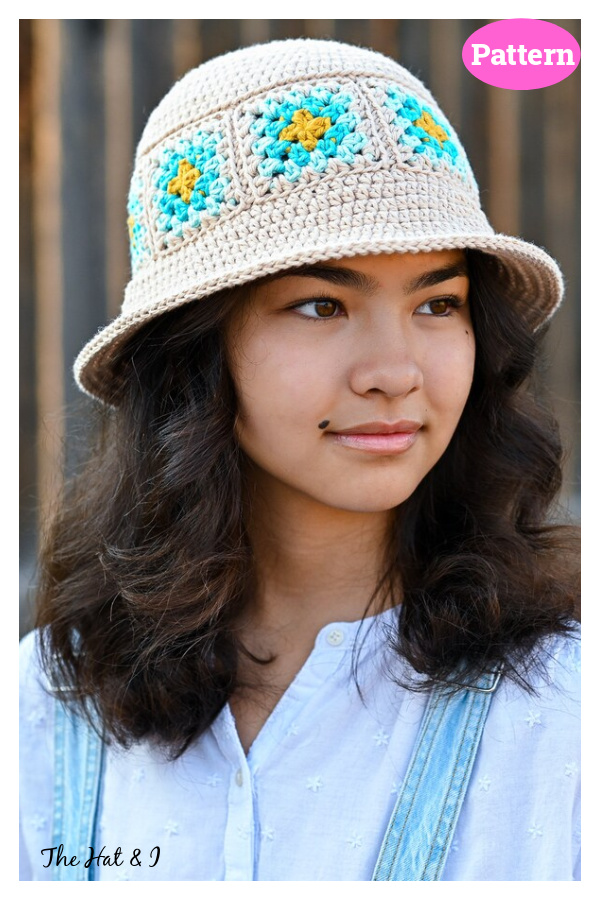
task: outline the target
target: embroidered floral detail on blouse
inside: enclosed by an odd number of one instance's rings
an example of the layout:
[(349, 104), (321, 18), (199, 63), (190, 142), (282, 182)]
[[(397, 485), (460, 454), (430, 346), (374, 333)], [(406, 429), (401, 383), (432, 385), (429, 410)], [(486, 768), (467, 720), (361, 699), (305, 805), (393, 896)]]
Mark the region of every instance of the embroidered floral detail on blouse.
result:
[(400, 131), (398, 144), (411, 148), (415, 154), (425, 154), (435, 166), (445, 160), (449, 165), (456, 166), (463, 174), (465, 171), (465, 161), (457, 146), (450, 137), (450, 125), (429, 107), (421, 103), (413, 96), (403, 93), (395, 84), (387, 87), (384, 105), (395, 112), (393, 123)]
[(27, 716), (27, 720), (31, 725), (35, 727), (39, 726), (43, 724), (45, 720), (45, 710), (41, 707), (34, 707)]
[(47, 820), (43, 815), (37, 814), (28, 818), (27, 821), (30, 826), (37, 831), (41, 831), (47, 824)]
[(346, 838), (346, 842), (353, 848), (358, 848), (362, 846), (363, 837), (360, 835), (355, 832), (354, 831), (350, 837)]
[(205, 783), (211, 787), (217, 787), (221, 783), (222, 779), (214, 772), (211, 776), (209, 776)]
[(579, 768), (576, 762), (570, 762), (565, 764), (565, 768), (564, 772), (565, 776), (571, 777), (571, 776), (575, 775), (579, 772)]
[(286, 733), (287, 736), (297, 736), (299, 732), (298, 724), (294, 723), (288, 728), (288, 729)]
[(250, 126), (250, 133), (256, 138), (252, 144), (251, 150), (260, 160), (257, 171), (264, 177), (282, 176), (289, 182), (296, 182), (305, 168), (322, 174), (328, 167), (329, 160), (336, 159), (351, 166), (358, 154), (373, 157), (362, 153), (368, 142), (367, 134), (359, 130), (360, 116), (351, 108), (355, 100), (352, 94), (344, 92), (340, 87), (330, 90), (324, 87), (318, 87), (307, 93), (296, 90), (285, 93), (282, 99), (267, 98), (259, 102), (255, 119)]
[(132, 774), (131, 779), (133, 782), (138, 783), (145, 779), (145, 770), (142, 766), (134, 770)]
[(401, 785), (396, 782), (393, 782), (392, 787), (390, 793), (396, 795), (398, 794), (401, 788)]
[(274, 840), (275, 833), (273, 828), (269, 827), (262, 828), (260, 833), (263, 840), (267, 840), (272, 841)]
[(455, 853), (459, 852), (460, 846), (458, 840), (454, 839), (452, 843), (450, 848), (451, 852)]
[(238, 825), (237, 830), (238, 836), (244, 840), (248, 840), (250, 836), (250, 829), (244, 826)]
[(537, 838), (543, 836), (543, 828), (539, 825), (534, 822), (528, 830), (528, 832), (533, 840)]
[(490, 778), (486, 775), (478, 779), (478, 784), (480, 791), (488, 792), (491, 782)]
[(127, 208), (128, 214), (127, 223), (129, 235), (130, 252), (132, 271), (136, 272), (144, 260), (150, 256), (150, 250), (147, 238), (147, 230), (142, 220), (143, 206), (142, 200), (143, 182), (139, 177), (132, 182), (129, 194)]
[(306, 788), (314, 792), (317, 792), (323, 788), (324, 784), (320, 776), (316, 776), (307, 779)]
[(387, 746), (389, 743), (389, 735), (383, 729), (379, 729), (379, 730), (374, 736), (373, 734), (373, 739), (377, 746)]
[[(223, 173), (226, 159), (218, 150), (223, 138), (222, 133), (199, 131), (191, 140), (181, 139), (173, 147), (165, 148), (162, 152), (157, 170), (154, 174), (153, 182), (157, 190), (153, 200), (159, 211), (157, 226), (160, 231), (171, 232), (181, 237), (185, 226), (199, 228), (207, 217), (219, 215), (226, 200), (225, 194), (230, 181)], [(230, 198), (229, 205), (235, 205), (236, 201)]]
[(534, 728), (536, 726), (542, 726), (541, 717), (541, 713), (533, 710), (529, 710), (528, 716), (525, 720), (530, 728)]
[(174, 835), (179, 835), (179, 825), (175, 822), (173, 820), (169, 819), (165, 825), (164, 830), (169, 836)]

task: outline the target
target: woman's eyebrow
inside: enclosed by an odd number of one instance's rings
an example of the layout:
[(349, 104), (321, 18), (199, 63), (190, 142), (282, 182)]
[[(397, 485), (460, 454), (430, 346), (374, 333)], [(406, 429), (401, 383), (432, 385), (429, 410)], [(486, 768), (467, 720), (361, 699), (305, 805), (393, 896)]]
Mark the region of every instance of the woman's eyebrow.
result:
[(366, 294), (374, 293), (380, 285), (377, 279), (350, 268), (338, 267), (331, 267), (323, 265), (308, 265), (285, 271), (269, 277), (267, 281), (273, 281), (289, 277), (307, 277), (321, 279), (340, 286), (354, 288)]
[[(381, 286), (376, 278), (350, 268), (328, 266), (324, 265), (306, 265), (267, 277), (268, 282), (290, 277), (307, 277), (321, 279), (340, 286), (353, 288), (367, 295), (372, 294)], [(464, 260), (425, 272), (414, 278), (407, 284), (405, 290), (409, 295), (424, 288), (431, 287), (456, 277), (468, 275), (468, 269)]]
[(468, 277), (468, 268), (466, 262), (460, 261), (440, 268), (425, 272), (408, 282), (405, 289), (408, 294), (412, 294), (422, 289), (435, 286), (445, 281), (458, 277)]

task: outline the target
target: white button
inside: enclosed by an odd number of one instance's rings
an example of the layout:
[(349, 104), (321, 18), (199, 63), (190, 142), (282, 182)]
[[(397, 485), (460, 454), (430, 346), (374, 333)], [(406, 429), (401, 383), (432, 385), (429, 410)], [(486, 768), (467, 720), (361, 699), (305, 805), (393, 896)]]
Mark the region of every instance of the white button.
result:
[(241, 769), (238, 769), (235, 776), (235, 780), (237, 785), (241, 787), (243, 784), (243, 774)]
[(332, 646), (339, 646), (343, 642), (344, 638), (344, 634), (341, 630), (337, 629), (332, 629), (327, 636), (326, 641)]

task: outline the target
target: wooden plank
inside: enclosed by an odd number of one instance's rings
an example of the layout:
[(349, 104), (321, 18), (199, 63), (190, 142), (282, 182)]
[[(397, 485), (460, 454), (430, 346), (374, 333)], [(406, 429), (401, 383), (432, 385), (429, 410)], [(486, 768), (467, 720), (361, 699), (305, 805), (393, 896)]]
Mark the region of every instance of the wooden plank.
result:
[(433, 19), (429, 25), (429, 79), (428, 86), (438, 101), (442, 110), (459, 135), (461, 135), (461, 89), (462, 79), (465, 73), (460, 50), (462, 50), (460, 20)]
[(270, 38), (274, 40), (281, 40), (291, 38), (297, 38), (306, 37), (304, 20), (296, 19), (285, 19), (281, 20), (270, 20)]
[[(81, 404), (82, 395), (75, 383), (72, 372), (73, 362), (82, 347), (107, 320), (106, 296), (105, 239), (106, 230), (104, 221), (106, 172), (104, 122), (104, 87), (102, 75), (102, 60), (104, 41), (104, 20), (61, 20), (61, 88), (60, 129), (62, 145), (61, 158), (62, 253), (64, 264), (63, 295), (63, 362), (64, 394), (67, 407)], [(81, 433), (81, 423), (78, 411), (74, 408), (72, 417), (67, 417), (66, 466), (70, 472), (77, 464), (76, 454), (77, 442), (69, 435)]]
[(207, 60), (240, 47), (240, 24), (241, 20), (237, 19), (200, 19), (203, 54), (203, 60)]
[[(480, 188), (484, 207), (487, 213), (487, 203), (489, 184), (489, 147), (487, 123), (487, 111), (490, 87), (472, 76), (461, 63), (460, 86), (460, 137), (470, 161)], [(460, 34), (456, 51), (460, 55), (465, 40), (476, 30), (487, 24), (487, 20), (469, 19), (471, 20), (459, 20)]]
[(33, 231), (35, 243), (36, 339), (37, 372), (36, 391), (39, 418), (37, 440), (38, 504), (38, 530), (43, 533), (50, 509), (54, 506), (61, 482), (64, 428), (62, 412), (64, 402), (62, 321), (63, 265), (61, 237), (62, 223), (61, 201), (62, 153), (59, 128), (60, 116), (61, 28), (59, 20), (32, 20), (33, 67), (32, 86), (32, 104), (35, 126), (33, 134)]
[(400, 53), (398, 36), (399, 26), (399, 20), (395, 19), (374, 19), (369, 21), (368, 42), (369, 47), (398, 61)]
[(546, 230), (543, 210), (544, 200), (544, 170), (549, 161), (544, 139), (545, 117), (544, 103), (542, 97), (543, 91), (532, 90), (522, 92), (520, 107), (519, 133), (521, 137), (520, 144), (520, 210), (521, 234), (525, 239), (545, 244), (546, 240)]
[(335, 30), (335, 19), (321, 19), (317, 20), (313, 19), (306, 19), (304, 22), (304, 36), (317, 39), (330, 39), (333, 37)]
[(31, 587), (34, 577), (37, 546), (37, 502), (38, 490), (37, 467), (37, 415), (36, 378), (37, 374), (36, 343), (37, 334), (36, 321), (34, 273), (33, 212), (33, 129), (34, 123), (32, 105), (32, 21), (20, 19), (19, 24), (19, 277), (19, 543), (19, 638), (27, 633), (33, 625), (33, 609)]
[(426, 83), (429, 83), (430, 66), (429, 53), (430, 45), (428, 33), (429, 20), (411, 19), (401, 19), (399, 23), (398, 33), (399, 51), (398, 61), (414, 75)]
[(260, 43), (264, 43), (269, 40), (270, 28), (269, 20), (265, 19), (263, 20), (251, 19), (253, 20), (242, 19), (239, 24), (240, 34), (240, 46), (246, 46)]
[(106, 20), (103, 62), (103, 71), (105, 102), (105, 170), (107, 174), (105, 181), (105, 202), (104, 206), (105, 226), (107, 313), (108, 318), (113, 318), (119, 311), (130, 270), (126, 220), (127, 216), (126, 206), (134, 153), (132, 127), (132, 65), (130, 20), (122, 19)]
[(201, 29), (199, 20), (180, 19), (182, 20), (173, 20), (172, 29), (173, 55), (173, 76), (176, 80), (180, 78), (191, 69), (197, 67), (203, 60), (203, 51)]
[(34, 268), (32, 216), (33, 193), (32, 188), (33, 166), (32, 61), (32, 26), (30, 20), (19, 20), (19, 151), (20, 161), (19, 184), (19, 394), (20, 416), (19, 472), (20, 516), (20, 531), (23, 551), (34, 543), (37, 487), (36, 430), (37, 412), (36, 383), (36, 334)]
[[(580, 393), (580, 176), (579, 165), (581, 141), (580, 120), (581, 98), (580, 70), (566, 79), (539, 92), (543, 103), (543, 142), (546, 149), (543, 177), (543, 196), (544, 243), (550, 253), (556, 256), (564, 272), (567, 288), (564, 304), (556, 315), (547, 338), (547, 351), (551, 364), (546, 375), (567, 453), (563, 502), (578, 514), (579, 471), (581, 450), (579, 397)], [(554, 20), (578, 38), (578, 20)]]
[(334, 35), (336, 40), (362, 46), (368, 45), (370, 24), (370, 20), (366, 19), (360, 20), (349, 19), (347, 20), (335, 20), (335, 26)]
[(138, 142), (144, 127), (150, 114), (174, 82), (173, 42), (172, 38), (173, 20), (143, 20), (135, 19), (130, 21), (131, 25), (132, 86), (132, 132), (134, 146)]
[(488, 103), (487, 118), (489, 157), (488, 178), (489, 192), (486, 205), (489, 218), (495, 230), (507, 234), (518, 235), (520, 228), (520, 208), (519, 199), (521, 190), (519, 165), (521, 137), (519, 126), (520, 118), (521, 92), (490, 88), (488, 95)]

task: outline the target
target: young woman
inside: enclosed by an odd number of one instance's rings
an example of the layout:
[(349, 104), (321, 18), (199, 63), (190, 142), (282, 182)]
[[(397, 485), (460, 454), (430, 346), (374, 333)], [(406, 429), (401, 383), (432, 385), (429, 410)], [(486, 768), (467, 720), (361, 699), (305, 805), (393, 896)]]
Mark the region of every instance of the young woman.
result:
[(529, 386), (544, 325), (561, 299), (562, 281), (555, 263), (539, 248), (493, 233), (480, 208), (475, 180), (457, 137), (425, 87), (396, 63), (370, 51), (331, 42), (301, 40), (259, 45), (210, 61), (179, 81), (152, 115), (138, 149), (129, 205), (133, 274), (121, 316), (91, 341), (75, 363), (80, 387), (105, 402), (99, 438), (86, 471), (70, 486), (44, 551), (37, 631), (23, 641), (22, 809), (23, 877), (44, 879), (275, 880), (569, 880), (579, 877), (578, 648), (576, 633), (576, 543), (569, 528), (548, 523), (560, 482), (561, 451), (554, 422)]

